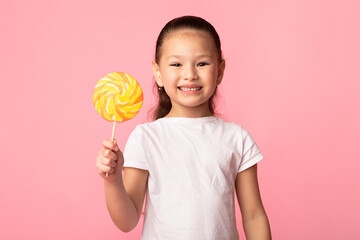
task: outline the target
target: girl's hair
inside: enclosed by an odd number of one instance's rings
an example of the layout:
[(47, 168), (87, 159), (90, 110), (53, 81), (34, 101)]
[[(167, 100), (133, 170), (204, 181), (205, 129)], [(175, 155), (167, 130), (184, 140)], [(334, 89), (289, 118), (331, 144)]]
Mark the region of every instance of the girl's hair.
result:
[[(193, 16), (183, 16), (174, 19), (168, 22), (161, 31), (159, 35), (156, 43), (155, 56), (155, 60), (158, 65), (161, 55), (161, 48), (163, 44), (165, 39), (169, 34), (178, 30), (185, 29), (192, 29), (202, 31), (209, 33), (215, 44), (216, 49), (218, 54), (219, 62), (223, 61), (222, 55), (220, 38), (215, 29), (210, 23), (203, 19), (199, 17)], [(155, 80), (154, 86), (154, 90), (158, 95), (158, 103), (153, 112), (152, 117), (154, 121), (158, 119), (166, 116), (170, 112), (172, 105), (169, 97), (163, 88), (159, 88)], [(214, 100), (217, 92), (217, 88), (216, 86), (214, 93), (209, 100), (209, 107), (211, 114), (214, 114), (215, 105)]]

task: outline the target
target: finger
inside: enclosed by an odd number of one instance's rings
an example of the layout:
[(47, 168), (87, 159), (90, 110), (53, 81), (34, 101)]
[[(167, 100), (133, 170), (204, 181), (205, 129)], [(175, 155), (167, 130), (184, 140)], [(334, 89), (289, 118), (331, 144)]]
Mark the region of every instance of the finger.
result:
[(116, 167), (117, 164), (116, 161), (109, 159), (104, 159), (103, 164), (104, 165), (111, 167)]
[(104, 148), (107, 148), (113, 150), (114, 152), (119, 151), (119, 148), (116, 142), (116, 141), (115, 139), (115, 143), (109, 140), (104, 140), (103, 143)]
[(96, 165), (96, 169), (97, 168), (99, 173), (111, 173), (115, 171), (116, 170), (112, 167), (99, 163), (97, 163)]
[(116, 160), (111, 159), (104, 157), (98, 156), (97, 159), (97, 163), (99, 163), (107, 166), (114, 167), (117, 165)]
[(102, 153), (102, 157), (103, 156), (106, 158), (108, 158), (112, 160), (117, 160), (117, 154), (111, 150), (109, 149), (103, 149)]
[(106, 179), (109, 174), (110, 173), (106, 173), (99, 171), (99, 175), (103, 178)]

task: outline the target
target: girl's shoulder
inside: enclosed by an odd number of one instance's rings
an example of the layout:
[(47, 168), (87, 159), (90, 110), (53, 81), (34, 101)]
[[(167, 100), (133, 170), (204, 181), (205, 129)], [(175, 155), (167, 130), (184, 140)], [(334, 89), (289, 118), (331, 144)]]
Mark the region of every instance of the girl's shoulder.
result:
[(240, 124), (227, 119), (223, 119), (219, 117), (218, 116), (219, 122), (219, 124), (221, 124), (226, 128), (230, 130), (237, 131), (242, 131), (243, 129), (242, 125)]
[(226, 132), (227, 132), (234, 137), (239, 138), (243, 141), (245, 141), (248, 139), (252, 139), (252, 137), (250, 133), (241, 124), (227, 120), (222, 120), (221, 118), (221, 123), (222, 123)]
[(149, 129), (156, 128), (160, 126), (160, 122), (159, 119), (157, 120), (153, 120), (155, 121), (141, 123), (137, 125), (136, 126), (134, 130), (135, 132), (135, 130), (139, 131), (143, 131)]
[(135, 127), (130, 134), (130, 135), (143, 136), (147, 134), (151, 134), (153, 132), (157, 132), (161, 128), (160, 123), (158, 120), (154, 120), (156, 121), (141, 123), (135, 126)]

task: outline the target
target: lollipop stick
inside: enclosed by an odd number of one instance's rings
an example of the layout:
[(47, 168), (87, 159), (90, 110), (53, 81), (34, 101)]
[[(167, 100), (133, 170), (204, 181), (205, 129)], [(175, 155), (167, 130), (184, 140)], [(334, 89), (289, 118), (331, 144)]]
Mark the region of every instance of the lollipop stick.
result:
[[(116, 126), (116, 121), (114, 121), (113, 126), (112, 134), (111, 141), (114, 142), (114, 138)], [(108, 177), (109, 173), (106, 173), (106, 177)]]
[(112, 133), (111, 141), (114, 142), (114, 138), (116, 126), (116, 121), (114, 121)]

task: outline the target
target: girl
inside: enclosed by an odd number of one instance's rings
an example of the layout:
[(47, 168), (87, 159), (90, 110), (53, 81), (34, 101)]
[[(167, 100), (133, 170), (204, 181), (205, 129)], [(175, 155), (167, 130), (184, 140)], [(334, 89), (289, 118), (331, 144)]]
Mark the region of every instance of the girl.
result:
[(103, 140), (103, 148), (99, 151), (96, 165), (100, 175), (104, 178), (106, 203), (112, 220), (119, 229), (125, 232), (131, 231), (138, 224), (146, 193), (146, 202), (142, 240), (178, 239), (185, 240), (195, 239), (200, 240), (207, 239), (222, 240), (239, 238), (236, 226), (234, 198), (234, 189), (242, 214), (243, 226), (247, 239), (271, 239), (269, 223), (260, 196), (257, 177), (257, 163), (264, 157), (249, 133), (238, 124), (226, 122), (215, 116), (213, 99), (224, 74), (225, 64), (222, 54), (219, 36), (213, 26), (202, 18), (191, 16), (186, 16), (174, 19), (165, 25), (157, 39), (153, 71), (159, 96), (158, 105), (154, 112), (154, 122), (138, 125), (130, 135), (122, 155), (116, 141)]

